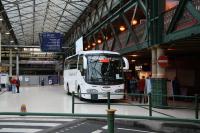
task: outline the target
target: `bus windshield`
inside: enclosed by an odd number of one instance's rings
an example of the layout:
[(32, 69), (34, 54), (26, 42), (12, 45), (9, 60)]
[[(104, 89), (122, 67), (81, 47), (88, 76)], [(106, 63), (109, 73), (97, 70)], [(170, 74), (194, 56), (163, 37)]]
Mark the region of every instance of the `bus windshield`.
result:
[(105, 55), (88, 55), (87, 57), (88, 63), (87, 67), (88, 65), (86, 80), (86, 82), (93, 84), (103, 84), (107, 85), (107, 84), (111, 85), (122, 84), (124, 80), (123, 75), (123, 70), (122, 57), (118, 55), (112, 55), (109, 54)]

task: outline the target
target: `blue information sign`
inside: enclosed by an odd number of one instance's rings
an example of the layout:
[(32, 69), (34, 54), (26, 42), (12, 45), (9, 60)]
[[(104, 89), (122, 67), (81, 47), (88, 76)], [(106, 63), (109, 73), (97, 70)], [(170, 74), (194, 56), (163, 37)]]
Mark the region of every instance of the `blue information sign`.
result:
[(53, 32), (43, 32), (45, 33), (40, 33), (39, 35), (41, 47), (41, 51), (46, 52), (59, 52), (61, 51), (61, 47), (63, 42), (63, 38), (62, 34)]

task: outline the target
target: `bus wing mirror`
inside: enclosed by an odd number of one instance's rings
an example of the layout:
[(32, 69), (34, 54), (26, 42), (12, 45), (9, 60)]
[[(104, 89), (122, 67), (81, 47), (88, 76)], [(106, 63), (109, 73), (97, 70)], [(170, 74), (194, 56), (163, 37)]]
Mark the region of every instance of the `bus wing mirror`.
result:
[(85, 57), (83, 57), (83, 68), (86, 69), (87, 69), (87, 58)]
[(123, 59), (125, 66), (124, 65), (123, 70), (128, 70), (129, 68), (129, 62), (128, 61), (124, 56)]

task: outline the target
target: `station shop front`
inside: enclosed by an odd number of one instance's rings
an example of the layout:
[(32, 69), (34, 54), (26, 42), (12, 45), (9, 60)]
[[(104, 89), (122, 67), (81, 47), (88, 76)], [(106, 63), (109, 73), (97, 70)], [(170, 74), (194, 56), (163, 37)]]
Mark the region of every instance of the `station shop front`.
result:
[[(174, 50), (164, 49), (165, 56), (169, 57), (168, 58), (168, 63), (167, 67), (160, 69), (165, 69), (162, 71), (164, 75), (161, 77), (156, 77), (155, 75), (151, 78), (161, 78), (165, 79), (167, 84), (166, 83), (167, 95), (169, 96), (173, 96), (174, 94), (173, 93), (172, 82), (176, 76), (178, 80), (180, 85), (180, 95), (188, 96), (192, 96), (196, 94), (200, 94), (200, 63), (198, 60), (200, 56), (199, 52), (195, 52), (193, 51), (189, 52), (181, 51)], [(156, 58), (156, 62), (153, 62), (152, 59), (151, 50), (147, 50), (141, 54), (141, 52), (135, 53), (133, 54), (138, 56), (133, 56), (132, 57), (133, 53), (130, 53), (125, 56), (129, 59), (130, 67), (129, 76), (124, 77), (128, 80), (133, 76), (137, 77), (141, 79), (143, 75), (146, 79), (149, 75), (153, 75), (152, 67), (156, 66), (159, 67), (159, 65)]]

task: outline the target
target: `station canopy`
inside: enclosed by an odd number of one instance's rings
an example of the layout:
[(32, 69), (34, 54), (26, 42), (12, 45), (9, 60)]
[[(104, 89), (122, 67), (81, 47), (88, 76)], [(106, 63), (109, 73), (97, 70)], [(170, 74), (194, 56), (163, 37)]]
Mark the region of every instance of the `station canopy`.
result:
[(57, 32), (64, 33), (68, 31), (77, 20), (79, 16), (83, 13), (84, 9), (87, 7), (91, 0), (1, 0), (12, 27), (13, 28), (8, 30), (13, 30), (16, 37), (19, 45), (39, 45), (39, 33), (46, 32)]

